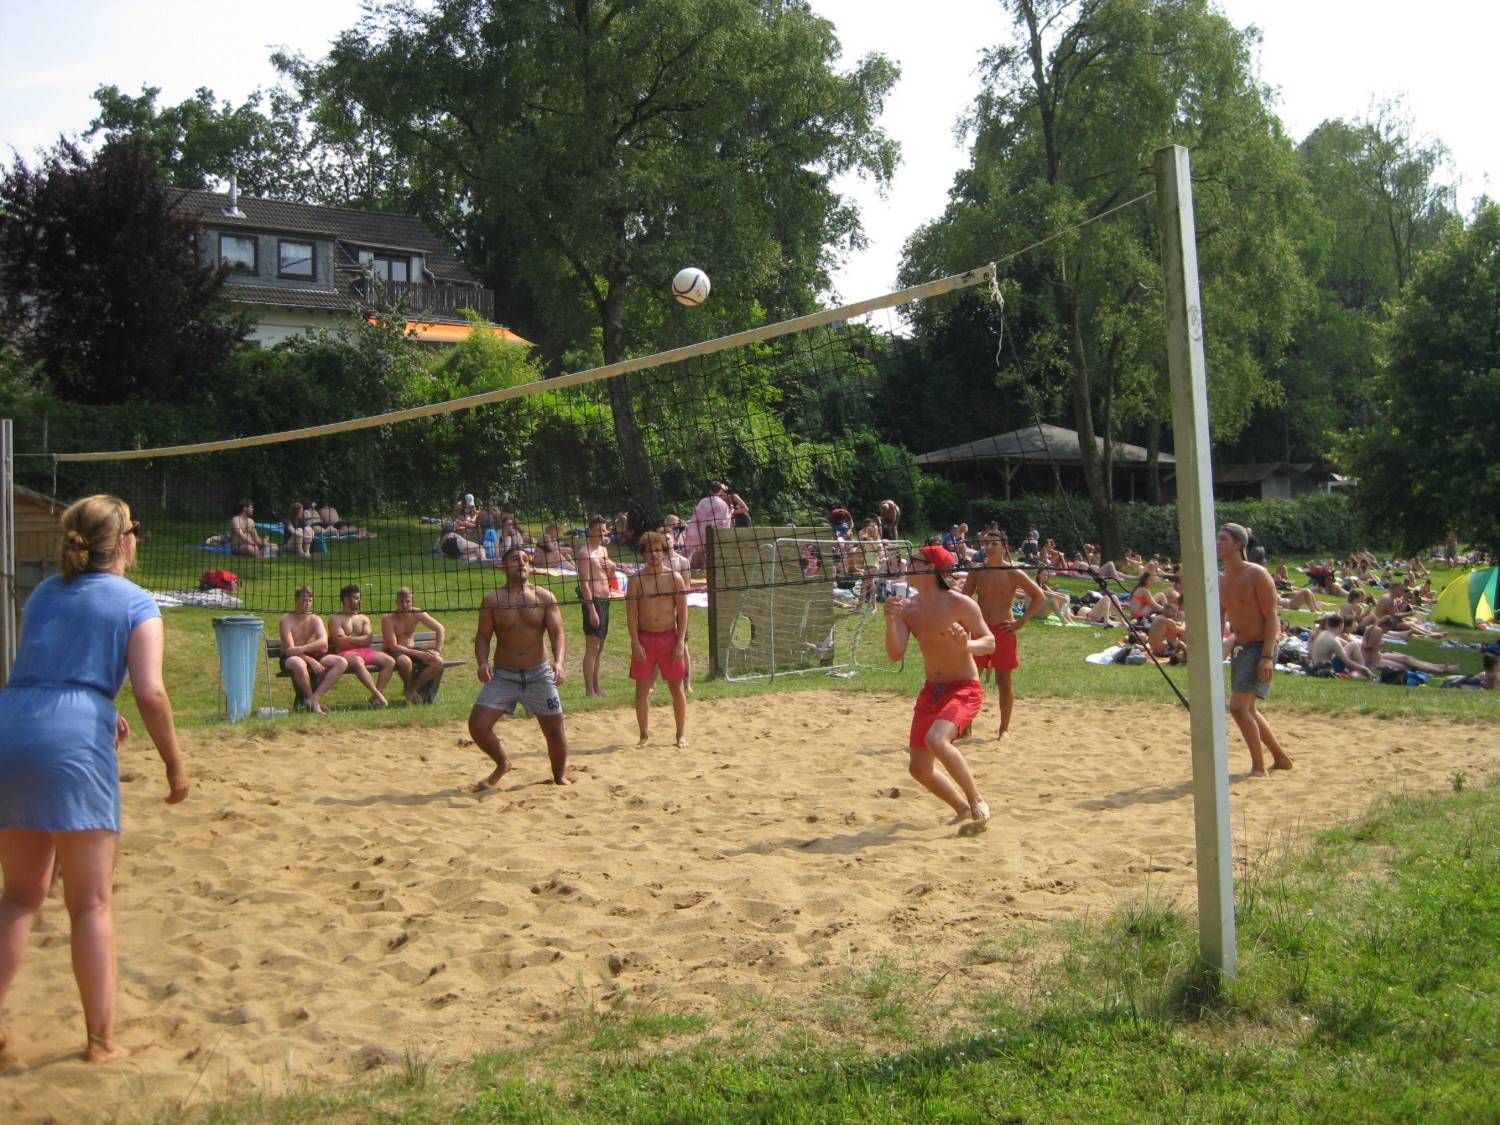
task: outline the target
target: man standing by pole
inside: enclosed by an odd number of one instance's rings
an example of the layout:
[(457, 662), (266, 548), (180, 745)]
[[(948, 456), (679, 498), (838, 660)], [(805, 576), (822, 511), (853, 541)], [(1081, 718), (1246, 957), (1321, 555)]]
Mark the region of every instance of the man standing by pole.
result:
[(1272, 753), (1272, 769), (1292, 770), (1294, 764), (1282, 749), (1266, 719), (1257, 710), (1257, 701), (1268, 698), (1280, 631), (1277, 595), (1273, 579), (1265, 567), (1244, 561), (1250, 534), (1242, 525), (1227, 523), (1217, 532), (1216, 551), (1223, 568), (1220, 585), (1221, 620), (1226, 618), (1236, 640), (1231, 659), (1231, 696), (1229, 709), (1244, 738), (1251, 756), (1251, 777), (1269, 777), (1261, 747)]

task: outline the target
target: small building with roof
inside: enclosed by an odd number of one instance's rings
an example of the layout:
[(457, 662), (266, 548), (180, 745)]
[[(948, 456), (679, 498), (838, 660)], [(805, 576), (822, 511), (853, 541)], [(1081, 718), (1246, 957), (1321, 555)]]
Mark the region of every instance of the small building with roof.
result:
[[(1003, 487), (1003, 499), (1010, 500), (1013, 490), (1033, 494), (1061, 490), (1085, 492), (1079, 435), (1072, 429), (1042, 423), (916, 455), (916, 465), (966, 485), (972, 496), (994, 495), (997, 478)], [(1117, 441), (1110, 448), (1115, 497), (1124, 500), (1146, 499), (1149, 450), (1142, 446)], [(1175, 496), (1175, 459), (1170, 453), (1158, 452), (1162, 499), (1169, 500)], [(1102, 437), (1095, 438), (1101, 457), (1105, 451)]]
[(495, 321), (495, 295), (467, 270), (454, 252), (420, 219), (410, 216), (243, 196), (232, 187), (229, 193), (182, 191), (179, 205), (198, 219), (205, 233), (203, 260), (226, 264), (232, 270), (225, 287), (225, 297), (251, 314), (257, 324), (250, 338), (266, 347), (308, 329), (333, 328), (353, 317), (372, 317), (378, 310), (404, 306), (409, 334), (424, 344), (455, 344), (473, 329), (468, 312), (479, 315), (483, 329), (512, 343), (530, 343)]

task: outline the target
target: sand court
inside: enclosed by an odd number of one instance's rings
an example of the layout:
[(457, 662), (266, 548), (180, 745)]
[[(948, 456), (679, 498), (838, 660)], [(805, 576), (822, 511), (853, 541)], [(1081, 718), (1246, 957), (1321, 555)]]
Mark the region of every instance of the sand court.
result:
[[(995, 816), (986, 834), (962, 839), (942, 823), (949, 810), (905, 774), (909, 698), (817, 691), (693, 701), (687, 751), (672, 748), (669, 710), (653, 714), (654, 746), (639, 750), (629, 707), (568, 716), (573, 787), (550, 786), (543, 739), (531, 720), (504, 720), (498, 729), (517, 765), (493, 793), (463, 793), (488, 767), (460, 725), (387, 731), (320, 728), (195, 731), (183, 737), (196, 787), (186, 804), (168, 810), (153, 752), (139, 735), (122, 757), (126, 825), (115, 907), (120, 955), (119, 1036), (132, 1058), (97, 1068), (77, 1061), (83, 1034), (61, 902), (48, 902), (8, 1008), (14, 1046), (0, 1070), (0, 1119), (145, 1114), (251, 1087), (275, 1092), (303, 1079), (337, 1084), (409, 1052), (443, 1061), (535, 1041), (561, 1020), (630, 991), (631, 1000), (673, 1011), (708, 1010), (742, 995), (802, 1000), (883, 956), (951, 972), (959, 987), (998, 987), (1007, 966), (968, 964), (971, 949), (1046, 920), (1102, 915), (1147, 891), (1193, 906), (1193, 834), (1185, 713), (1169, 705), (1103, 707), (1023, 698), (1003, 747), (983, 736), (961, 744)], [(1458, 770), (1479, 781), (1498, 765), (1493, 733), (1479, 726), (1277, 714), (1267, 711), (1299, 768), (1263, 782), (1245, 778), (1248, 755), (1230, 730), (1231, 796), (1237, 865), (1293, 834), (1347, 820), (1383, 791), (1443, 791)], [(993, 689), (977, 727), (993, 723)]]

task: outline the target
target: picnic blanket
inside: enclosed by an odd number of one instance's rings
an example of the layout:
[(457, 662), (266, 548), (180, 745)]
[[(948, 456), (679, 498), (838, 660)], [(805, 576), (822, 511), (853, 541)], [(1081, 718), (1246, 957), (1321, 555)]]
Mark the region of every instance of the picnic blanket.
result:
[(152, 591), (151, 596), (158, 606), (165, 608), (189, 606), (207, 608), (243, 609), (243, 600), (223, 589), (197, 590), (186, 589), (170, 591)]

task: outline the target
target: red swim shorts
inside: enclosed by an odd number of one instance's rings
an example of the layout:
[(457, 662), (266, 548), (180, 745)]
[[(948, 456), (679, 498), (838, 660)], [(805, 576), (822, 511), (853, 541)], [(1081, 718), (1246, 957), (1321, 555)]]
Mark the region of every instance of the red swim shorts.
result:
[(346, 657), (359, 657), (363, 662), (368, 662), (370, 658), (379, 656), (381, 651), (371, 648), (353, 648), (343, 650), (339, 655)]
[(927, 733), (936, 721), (943, 720), (953, 723), (959, 732), (964, 731), (978, 714), (984, 700), (984, 689), (978, 680), (944, 683), (926, 682), (916, 701), (909, 739), (909, 748), (920, 749), (925, 747)]
[(637, 634), (640, 644), (645, 653), (645, 660), (641, 661), (632, 658), (628, 674), (633, 680), (649, 682), (655, 678), (655, 669), (660, 667), (663, 678), (669, 682), (683, 681), (687, 674), (687, 662), (674, 660), (677, 636), (675, 630), (655, 631), (642, 631)]
[(992, 654), (975, 655), (976, 667), (983, 668), (988, 667), (1003, 670), (1013, 670), (1019, 667), (1017, 639), (1017, 633), (1013, 630), (1002, 631), (1000, 624), (989, 623), (996, 642), (996, 647)]

